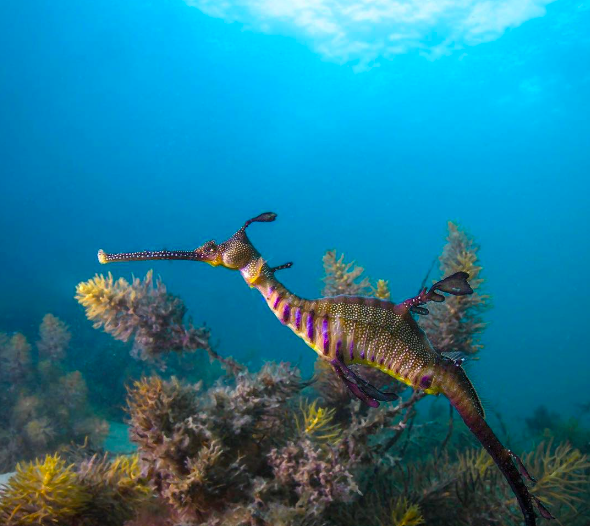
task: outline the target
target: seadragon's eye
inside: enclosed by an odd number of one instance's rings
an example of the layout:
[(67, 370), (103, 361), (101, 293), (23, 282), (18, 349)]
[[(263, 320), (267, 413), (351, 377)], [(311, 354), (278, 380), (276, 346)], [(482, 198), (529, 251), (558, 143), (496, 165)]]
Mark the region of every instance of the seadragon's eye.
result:
[(204, 244), (200, 249), (203, 253), (210, 254), (214, 253), (217, 249), (217, 246), (214, 240), (211, 240)]

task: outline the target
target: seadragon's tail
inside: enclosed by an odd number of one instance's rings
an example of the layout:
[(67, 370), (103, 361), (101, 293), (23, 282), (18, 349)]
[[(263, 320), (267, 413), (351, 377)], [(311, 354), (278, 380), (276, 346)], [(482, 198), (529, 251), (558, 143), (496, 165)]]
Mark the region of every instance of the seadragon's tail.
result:
[(446, 366), (446, 380), (447, 387), (444, 392), (467, 426), (491, 456), (498, 467), (508, 482), (517, 499), (524, 516), (526, 526), (536, 526), (537, 522), (535, 511), (535, 503), (542, 518), (550, 519), (554, 518), (535, 496), (530, 493), (524, 479), (534, 482), (519, 458), (509, 450), (505, 448), (484, 419), (483, 409), (475, 390), (462, 368), (450, 361)]

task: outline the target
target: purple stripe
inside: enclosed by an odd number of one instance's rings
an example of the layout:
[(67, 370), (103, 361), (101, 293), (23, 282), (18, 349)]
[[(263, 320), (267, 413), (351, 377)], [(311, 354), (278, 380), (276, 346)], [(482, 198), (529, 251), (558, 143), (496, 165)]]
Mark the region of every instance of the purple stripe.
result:
[(337, 359), (341, 359), (341, 354), (342, 340), (340, 339), (338, 339), (336, 345), (336, 351), (335, 351)]
[(381, 357), (381, 359), (379, 361), (380, 365), (384, 365), (385, 359), (385, 357)]
[(322, 326), (323, 346), (323, 350), (324, 354), (328, 354), (330, 342), (329, 338), (328, 323), (328, 319), (323, 317)]
[(282, 320), (283, 323), (287, 323), (290, 319), (291, 309), (291, 307), (289, 303), (285, 303), (283, 311)]
[(307, 334), (308, 339), (312, 342), (314, 341), (314, 310), (310, 311), (308, 315), (306, 324)]
[(421, 379), (419, 384), (421, 388), (426, 389), (430, 388), (432, 384), (432, 377), (429, 375), (423, 375)]
[(295, 319), (296, 329), (299, 330), (301, 329), (302, 316), (301, 309), (302, 308), (297, 308), (295, 312)]
[(268, 291), (268, 293), (266, 297), (267, 301), (272, 297), (272, 295), (276, 289), (276, 287), (275, 286), (271, 286)]
[(274, 303), (273, 308), (275, 310), (277, 309), (280, 302), (282, 298), (281, 299), (280, 295), (277, 295), (277, 297)]
[(360, 357), (361, 359), (365, 359), (365, 351), (366, 350), (362, 349), (360, 351)]
[(351, 339), (349, 347), (350, 360), (353, 360), (354, 356), (353, 354), (354, 350), (354, 341), (351, 337)]

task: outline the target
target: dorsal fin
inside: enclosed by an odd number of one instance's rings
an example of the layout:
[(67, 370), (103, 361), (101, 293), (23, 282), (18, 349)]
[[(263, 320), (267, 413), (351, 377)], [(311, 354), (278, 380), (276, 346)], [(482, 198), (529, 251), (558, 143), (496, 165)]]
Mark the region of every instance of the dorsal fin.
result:
[(460, 351), (452, 351), (448, 352), (441, 352), (440, 354), (444, 357), (449, 359), (459, 366), (464, 362), (466, 358), (464, 354)]

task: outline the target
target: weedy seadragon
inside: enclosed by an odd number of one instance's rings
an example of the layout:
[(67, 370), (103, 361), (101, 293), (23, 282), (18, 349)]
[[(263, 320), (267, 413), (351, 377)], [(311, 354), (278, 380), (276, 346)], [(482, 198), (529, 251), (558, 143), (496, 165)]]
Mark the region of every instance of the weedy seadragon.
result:
[(209, 241), (192, 251), (147, 251), (131, 253), (108, 254), (101, 250), (98, 254), (100, 263), (147, 260), (182, 260), (199, 261), (239, 271), (248, 285), (260, 292), (281, 323), (287, 326), (330, 364), (336, 374), (353, 394), (371, 407), (377, 407), (379, 403), (396, 399), (399, 395), (381, 391), (357, 374), (349, 365), (360, 364), (376, 368), (416, 389), (421, 390), (428, 394), (445, 395), (468, 427), (492, 457), (513, 490), (524, 516), (526, 526), (536, 526), (535, 503), (542, 517), (552, 519), (552, 515), (528, 489), (525, 481), (534, 482), (520, 459), (503, 445), (486, 422), (483, 407), (459, 360), (455, 360), (436, 351), (411, 314), (428, 315), (425, 303), (445, 301), (444, 293), (455, 295), (465, 295), (473, 292), (468, 282), (469, 276), (464, 272), (458, 272), (441, 280), (428, 289), (424, 288), (418, 295), (397, 304), (375, 298), (345, 295), (308, 300), (292, 293), (275, 278), (276, 271), (290, 267), (291, 263), (273, 267), (269, 266), (247, 237), (246, 228), (254, 222), (270, 222), (276, 220), (276, 214), (267, 212), (249, 220), (228, 240), (219, 244)]

